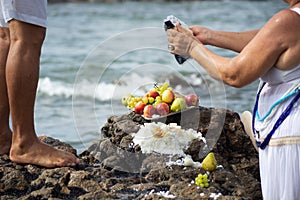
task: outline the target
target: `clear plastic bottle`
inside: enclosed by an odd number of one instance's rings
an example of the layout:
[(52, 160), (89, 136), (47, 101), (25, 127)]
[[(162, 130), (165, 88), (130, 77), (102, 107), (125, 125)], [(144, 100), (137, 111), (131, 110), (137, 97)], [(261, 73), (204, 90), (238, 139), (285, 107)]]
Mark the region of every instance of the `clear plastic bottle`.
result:
[[(182, 21), (176, 17), (172, 15), (169, 15), (164, 21), (164, 28), (166, 32), (168, 29), (175, 28), (177, 24), (180, 24), (182, 27), (191, 32), (191, 31), (188, 26), (187, 24), (186, 24)], [(178, 55), (175, 54), (175, 58), (179, 64), (183, 64), (189, 57), (185, 57)]]

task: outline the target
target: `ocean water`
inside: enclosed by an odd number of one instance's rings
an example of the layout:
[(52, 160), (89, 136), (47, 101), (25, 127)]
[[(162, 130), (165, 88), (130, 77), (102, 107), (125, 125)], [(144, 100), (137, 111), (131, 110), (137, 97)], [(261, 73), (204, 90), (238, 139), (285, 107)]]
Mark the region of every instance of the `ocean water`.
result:
[[(113, 3), (64, 3), (48, 5), (48, 27), (46, 39), (42, 51), (40, 76), (35, 111), (36, 129), (39, 135), (45, 134), (69, 143), (80, 152), (85, 149), (100, 137), (100, 130), (109, 116), (129, 113), (128, 109), (121, 105), (121, 99), (124, 94), (142, 95), (156, 83), (169, 82), (174, 89), (184, 94), (194, 92), (200, 97), (200, 106), (228, 108), (239, 113), (245, 110), (251, 110), (253, 105), (258, 82), (253, 83), (241, 89), (234, 89), (212, 79), (192, 59), (181, 65), (177, 64), (173, 56), (168, 53), (166, 35), (163, 29), (163, 20), (169, 15), (175, 15), (189, 25), (201, 25), (214, 29), (233, 31), (240, 31), (259, 28), (275, 13), (281, 9), (287, 8), (287, 5), (279, 1), (221, 1), (177, 2), (135, 2)], [(222, 56), (233, 57), (236, 53), (216, 48), (208, 47)]]

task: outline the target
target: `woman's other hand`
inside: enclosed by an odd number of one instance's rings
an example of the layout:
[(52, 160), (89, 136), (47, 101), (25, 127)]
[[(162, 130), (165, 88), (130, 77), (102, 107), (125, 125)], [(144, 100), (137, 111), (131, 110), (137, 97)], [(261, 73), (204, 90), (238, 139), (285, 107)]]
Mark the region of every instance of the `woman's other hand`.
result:
[(189, 28), (192, 32), (195, 37), (203, 44), (205, 44), (203, 45), (209, 44), (209, 40), (212, 36), (213, 31), (207, 28), (200, 26), (190, 26)]

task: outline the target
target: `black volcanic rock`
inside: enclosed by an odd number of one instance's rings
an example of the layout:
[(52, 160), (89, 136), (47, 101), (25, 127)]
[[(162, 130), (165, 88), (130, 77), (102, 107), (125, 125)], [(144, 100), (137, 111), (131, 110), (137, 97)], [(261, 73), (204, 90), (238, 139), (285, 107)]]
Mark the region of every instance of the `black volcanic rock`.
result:
[[(167, 166), (165, 162), (178, 159), (178, 156), (164, 156), (156, 154), (144, 155), (138, 146), (132, 144), (132, 138), (131, 133), (137, 132), (142, 124), (149, 122), (139, 115), (132, 113), (120, 116), (111, 116), (101, 130), (101, 138), (77, 157), (83, 159), (81, 164), (73, 168), (68, 167), (48, 169), (32, 165), (21, 165), (12, 163), (7, 155), (0, 156), (0, 199), (131, 199), (163, 199), (162, 194), (172, 194), (178, 199), (214, 199), (212, 194), (222, 194), (216, 199), (262, 199), (260, 185), (260, 181), (258, 165), (258, 155), (244, 129), (238, 114), (229, 110), (199, 107), (187, 110), (186, 112), (174, 114), (167, 118), (161, 118), (154, 120), (166, 123), (178, 123), (184, 128), (193, 128), (201, 132), (207, 137), (215, 131), (221, 130), (221, 135), (213, 149), (219, 167), (209, 175), (210, 186), (206, 188), (199, 188), (192, 182), (199, 173), (204, 173), (204, 169), (187, 167), (177, 165)], [(204, 144), (198, 141), (193, 141), (185, 153), (191, 155), (194, 160), (202, 161), (200, 152)], [(76, 150), (69, 145), (49, 137), (42, 137), (42, 141), (57, 148), (63, 149), (76, 155)]]

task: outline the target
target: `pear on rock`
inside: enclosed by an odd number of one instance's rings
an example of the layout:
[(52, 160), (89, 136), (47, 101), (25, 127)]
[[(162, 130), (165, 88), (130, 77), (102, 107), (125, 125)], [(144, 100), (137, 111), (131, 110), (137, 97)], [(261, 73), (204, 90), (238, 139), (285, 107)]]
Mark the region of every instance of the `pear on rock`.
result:
[(210, 153), (206, 156), (202, 162), (202, 168), (207, 171), (211, 171), (210, 172), (215, 170), (217, 166), (217, 162), (213, 153), (212, 152)]

